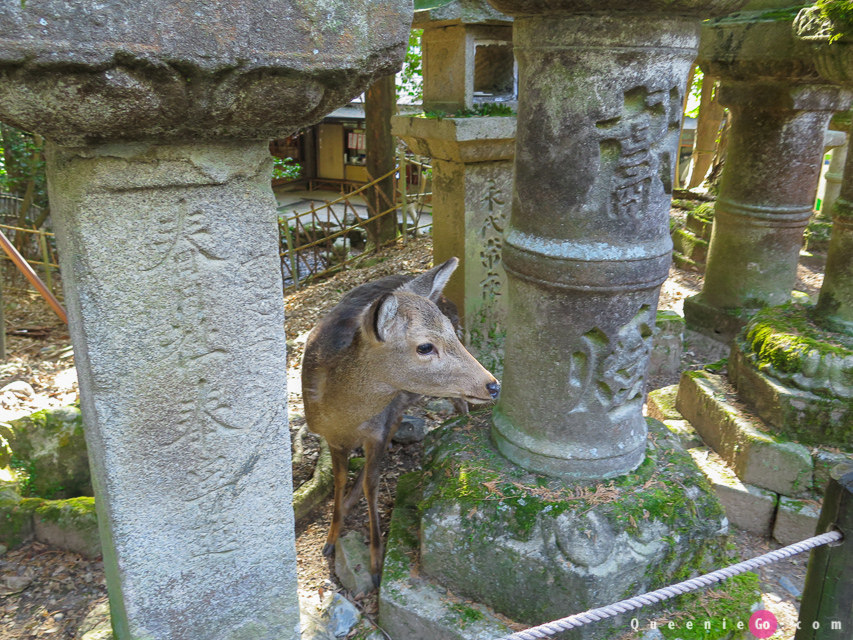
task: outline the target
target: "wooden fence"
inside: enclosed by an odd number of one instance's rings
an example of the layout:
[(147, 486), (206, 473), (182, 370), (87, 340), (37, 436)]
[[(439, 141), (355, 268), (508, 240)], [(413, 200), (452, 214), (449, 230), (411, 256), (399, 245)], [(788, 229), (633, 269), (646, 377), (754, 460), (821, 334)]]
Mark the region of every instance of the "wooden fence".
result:
[[(357, 187), (333, 200), (313, 200), (309, 197), (306, 204), (279, 218), (282, 269), (284, 278), (285, 290), (296, 289), (310, 280), (329, 275), (365, 257), (380, 247), (369, 247), (367, 241), (367, 226), (372, 222), (389, 214), (398, 218), (398, 235), (405, 241), (410, 236), (431, 231), (431, 193), (428, 188), (431, 167), (417, 158), (408, 159), (401, 153), (399, 165), (393, 170), (369, 183)], [(393, 175), (396, 183), (394, 202), (388, 202), (383, 193), (387, 207), (382, 211), (371, 215), (368, 211), (367, 203), (378, 189), (378, 184)], [(416, 188), (411, 188), (401, 176), (409, 177), (415, 174), (418, 178)]]

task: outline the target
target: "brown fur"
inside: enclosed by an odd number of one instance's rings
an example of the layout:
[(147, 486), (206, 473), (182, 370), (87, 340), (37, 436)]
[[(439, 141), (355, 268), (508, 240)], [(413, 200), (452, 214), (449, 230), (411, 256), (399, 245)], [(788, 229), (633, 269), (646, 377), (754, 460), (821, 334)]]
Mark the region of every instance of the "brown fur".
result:
[[(460, 343), (453, 322), (439, 309), (438, 302), (452, 317), (456, 310), (440, 294), (458, 261), (453, 258), (420, 276), (390, 276), (355, 288), (313, 329), (307, 340), (302, 368), (303, 398), (308, 427), (325, 438), (331, 448), (335, 483), (335, 505), (324, 553), (332, 554), (345, 513), (359, 500), (359, 483), (367, 499), (370, 530), (371, 572), (378, 586), (382, 554), (381, 533), (376, 505), (380, 463), (385, 450), (399, 425), (405, 410), (421, 395), (441, 396), (477, 403), (490, 401), (498, 395), (499, 383)], [(365, 455), (365, 468), (348, 496), (344, 498), (349, 452), (362, 445)], [(432, 344), (434, 349), (426, 354), (418, 353), (418, 346)]]

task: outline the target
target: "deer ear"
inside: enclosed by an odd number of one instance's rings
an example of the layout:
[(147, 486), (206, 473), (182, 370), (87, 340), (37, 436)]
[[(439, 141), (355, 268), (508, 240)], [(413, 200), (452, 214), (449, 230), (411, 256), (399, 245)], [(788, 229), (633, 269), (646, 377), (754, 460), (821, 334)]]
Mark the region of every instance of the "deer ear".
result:
[(380, 341), (384, 341), (388, 338), (397, 317), (398, 305), (396, 297), (391, 293), (387, 293), (372, 304), (366, 318), (370, 323), (370, 329), (376, 339)]
[(458, 258), (452, 256), (449, 260), (418, 276), (401, 287), (402, 289), (430, 299), (434, 302), (437, 302), (441, 296), (443, 290), (458, 264)]

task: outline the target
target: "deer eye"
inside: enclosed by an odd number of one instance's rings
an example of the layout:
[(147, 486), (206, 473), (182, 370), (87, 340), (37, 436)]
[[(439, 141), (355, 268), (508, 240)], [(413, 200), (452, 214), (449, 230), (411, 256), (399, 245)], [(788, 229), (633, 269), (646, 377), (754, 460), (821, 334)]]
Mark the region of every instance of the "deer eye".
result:
[(418, 345), (416, 349), (418, 354), (423, 355), (427, 355), (434, 352), (434, 345), (430, 343), (423, 343), (425, 344)]

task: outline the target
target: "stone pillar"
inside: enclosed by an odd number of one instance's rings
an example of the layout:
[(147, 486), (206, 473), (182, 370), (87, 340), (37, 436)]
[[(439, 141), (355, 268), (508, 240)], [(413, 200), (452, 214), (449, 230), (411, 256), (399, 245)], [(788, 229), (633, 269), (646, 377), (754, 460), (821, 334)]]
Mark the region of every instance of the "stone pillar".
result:
[(811, 216), (824, 148), (824, 131), (832, 114), (849, 106), (851, 95), (846, 91), (819, 78), (809, 52), (797, 44), (791, 24), (797, 13), (772, 9), (765, 11), (746, 12), (707, 23), (703, 30), (699, 61), (704, 71), (721, 77), (720, 102), (732, 112), (727, 160), (722, 173), (702, 293), (685, 301), (685, 317), (690, 328), (728, 342), (759, 307), (785, 303), (791, 297), (804, 230)]
[(623, 474), (638, 466), (645, 456), (646, 426), (642, 413), (645, 380), (660, 286), (667, 276), (670, 262), (669, 209), (686, 79), (698, 44), (699, 15), (736, 6), (727, 2), (679, 3), (662, 8), (658, 2), (645, 2), (627, 19), (618, 12), (629, 7), (622, 2), (604, 3), (597, 14), (588, 14), (586, 1), (516, 3), (491, 0), (498, 9), (515, 15), (514, 40), (519, 69), (519, 116), (512, 215), (505, 234), (503, 257), (508, 279), (509, 306), (503, 389), (494, 417), (493, 435), (501, 451), (519, 465), (537, 472), (569, 478), (603, 478)]
[(503, 230), (509, 216), (512, 188), (512, 168), (516, 120), (513, 116), (429, 119), (419, 117), (397, 116), (392, 119), (392, 132), (403, 140), (416, 153), (430, 157), (433, 169), (433, 228), (434, 258), (436, 263), (454, 256), (460, 257), (460, 264), (444, 291), (459, 309), (467, 343), (477, 348), (484, 346), (481, 339), (491, 332), (502, 331), (506, 313), (505, 294), (505, 275), (501, 262), (501, 247)]
[[(463, 2), (459, 0), (440, 7), (415, 12), (414, 27), (423, 27), (424, 85), (423, 111), (451, 114), (443, 117), (399, 116), (392, 119), (392, 131), (418, 154), (430, 157), (433, 169), (433, 225), (434, 259), (439, 262), (456, 255), (461, 261), (445, 290), (445, 294), (459, 309), (467, 344), (482, 358), (498, 349), (505, 316), (505, 276), (501, 261), (502, 236), (511, 202), (515, 125), (515, 116), (479, 116), (453, 117), (456, 113), (489, 103), (515, 106), (514, 69), (511, 19), (492, 8), (483, 0)], [(492, 370), (500, 364), (489, 357), (488, 367)]]
[(85, 3), (45, 2), (9, 5), (0, 12), (0, 119), (46, 135), (48, 178), (77, 367), (114, 629), (119, 639), (297, 639), (299, 634), (285, 367), (282, 290), (267, 138), (283, 136), (349, 100), (377, 77), (395, 71), (404, 50), (411, 15), (402, 1), (378, 9), (338, 2), (317, 10), (289, 4), (243, 3), (237, 11), (231, 3), (142, 0), (131, 9), (119, 2), (100, 3), (96, 11)]
[[(832, 208), (839, 194), (842, 182), (843, 173), (848, 151), (848, 141), (845, 126), (845, 130), (841, 132), (844, 137), (843, 142), (832, 147), (830, 151), (830, 161), (826, 171), (823, 176), (823, 183), (819, 186), (818, 197), (821, 202), (821, 208), (815, 215), (815, 220), (832, 221)], [(831, 129), (835, 118), (833, 118), (830, 124)]]
[(853, 337), (853, 155), (848, 154), (846, 160), (840, 192), (833, 208), (833, 221), (824, 279), (815, 311), (816, 317), (827, 329), (844, 333)]

